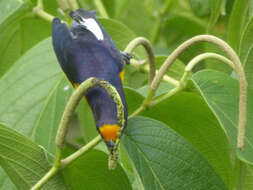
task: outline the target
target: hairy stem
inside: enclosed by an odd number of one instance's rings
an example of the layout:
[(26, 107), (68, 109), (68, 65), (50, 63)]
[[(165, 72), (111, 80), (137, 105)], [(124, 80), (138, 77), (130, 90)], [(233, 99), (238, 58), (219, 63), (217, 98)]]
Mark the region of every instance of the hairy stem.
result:
[(247, 83), (244, 71), (241, 63), (237, 55), (231, 47), (224, 41), (214, 36), (208, 35), (199, 35), (188, 40), (182, 44), (174, 51), (172, 53), (166, 60), (160, 69), (158, 73), (154, 79), (151, 85), (151, 89), (155, 91), (158, 87), (163, 77), (168, 69), (174, 62), (178, 56), (188, 48), (194, 44), (198, 42), (209, 42), (214, 44), (218, 46), (227, 53), (227, 54), (231, 60), (234, 64), (234, 69), (237, 75), (239, 80), (240, 90), (239, 111), (238, 132), (237, 144), (238, 148), (242, 149), (244, 144), (245, 128), (246, 121), (246, 117), (247, 91)]
[(98, 11), (103, 18), (109, 18), (108, 14), (101, 0), (95, 0), (93, 1)]
[(102, 139), (100, 135), (99, 135), (96, 137), (87, 144), (71, 155), (61, 161), (61, 168), (65, 168), (67, 166), (79, 157), (85, 153), (87, 153), (88, 150), (90, 150), (100, 142), (101, 142)]
[(151, 103), (150, 107), (151, 106), (155, 105), (168, 98), (180, 91), (184, 89), (186, 85), (188, 79), (191, 74), (191, 72), (194, 67), (195, 66), (203, 60), (206, 59), (216, 59), (221, 61), (227, 64), (231, 67), (234, 68), (234, 63), (225, 57), (215, 53), (204, 53), (195, 57), (189, 62), (185, 68), (185, 71), (182, 77), (178, 86), (177, 86), (166, 94), (165, 94), (154, 100), (153, 99)]
[(149, 62), (149, 84), (150, 86), (156, 74), (155, 57), (153, 52), (151, 43), (145, 38), (141, 37), (137, 37), (139, 38), (136, 38), (129, 43), (125, 49), (124, 52), (131, 54), (134, 50), (136, 48), (140, 45), (142, 45), (145, 49), (148, 56)]
[(155, 91), (151, 90), (149, 90), (149, 92), (147, 96), (140, 107), (133, 113), (127, 118), (131, 118), (138, 115), (145, 110), (150, 106), (150, 102), (151, 102), (153, 95), (154, 97)]
[(221, 55), (214, 53), (204, 53), (202, 54), (201, 54), (193, 58), (187, 65), (185, 69), (185, 71), (192, 71), (193, 67), (199, 63), (203, 60), (208, 59), (216, 59), (221, 61), (225, 63), (230, 66), (230, 67), (234, 69), (235, 68), (233, 62), (228, 59), (225, 57)]
[(37, 6), (33, 8), (33, 13), (43, 19), (49, 22), (53, 22), (52, 21), (54, 18), (55, 17), (51, 15), (44, 11), (43, 8), (42, 4), (40, 5), (39, 3)]
[(37, 190), (41, 188), (46, 182), (56, 174), (59, 169), (58, 167), (57, 169), (54, 165), (46, 174), (46, 175), (41, 178), (30, 190)]

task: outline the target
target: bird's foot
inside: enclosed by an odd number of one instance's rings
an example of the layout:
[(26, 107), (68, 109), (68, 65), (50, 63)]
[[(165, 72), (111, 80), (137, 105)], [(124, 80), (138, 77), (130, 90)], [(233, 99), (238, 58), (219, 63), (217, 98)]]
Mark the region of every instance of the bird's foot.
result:
[(130, 59), (134, 57), (130, 54), (125, 52), (121, 52), (121, 56), (122, 55), (125, 62), (125, 64), (128, 64), (126, 65), (130, 64)]

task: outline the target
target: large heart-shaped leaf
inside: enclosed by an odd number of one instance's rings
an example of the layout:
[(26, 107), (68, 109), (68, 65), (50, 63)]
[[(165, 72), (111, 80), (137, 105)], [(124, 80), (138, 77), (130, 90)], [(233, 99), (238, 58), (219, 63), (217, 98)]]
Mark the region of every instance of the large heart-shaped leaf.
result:
[(51, 35), (51, 23), (48, 22), (40, 18), (36, 17), (25, 17), (32, 9), (29, 3), (25, 3), (21, 1), (17, 0), (11, 0), (7, 2), (5, 1), (1, 1), (0, 8), (0, 15), (1, 19), (0, 24), (0, 42), (1, 40), (0, 49), (0, 75), (2, 75), (14, 64), (17, 59), (21, 56), (28, 50), (40, 41), (45, 38)]
[(237, 136), (238, 114), (238, 107), (239, 93), (238, 82), (234, 79), (223, 73), (215, 71), (208, 70), (204, 70), (194, 74), (192, 79), (195, 85), (200, 92), (203, 97), (208, 105), (214, 113), (237, 153), (242, 160), (246, 160), (248, 162), (253, 163), (253, 133), (250, 132), (253, 124), (253, 109), (253, 103), (252, 99), (253, 95), (252, 89), (248, 91), (247, 112), (246, 134), (245, 139), (245, 145), (243, 151), (239, 151), (236, 147)]
[[(19, 55), (19, 53), (20, 52), (16, 51), (16, 48), (11, 46), (12, 42), (16, 40), (16, 46), (20, 45), (19, 44), (19, 41), (14, 37), (17, 29), (20, 26), (17, 26), (18, 21), (27, 11), (28, 6), (23, 2), (18, 0), (11, 0), (7, 2), (5, 1), (0, 1), (0, 42), (1, 40), (0, 47), (0, 75), (1, 75), (7, 70), (9, 66), (9, 62), (13, 62)], [(11, 50), (12, 51), (7, 51), (7, 50)]]
[(71, 91), (71, 87), (67, 86), (66, 82), (55, 57), (51, 44), (51, 38), (50, 38), (40, 43), (21, 58), (0, 80), (0, 91), (2, 92), (0, 96), (0, 120), (4, 122), (9, 126), (40, 144), (52, 153), (55, 151), (55, 145), (54, 141), (57, 128), (66, 103)]
[(187, 93), (183, 92), (185, 93), (180, 93), (160, 103), (148, 110), (143, 113), (143, 115), (150, 117), (163, 122), (169, 126), (179, 134), (185, 138), (202, 154), (209, 163), (216, 171), (227, 185), (231, 182), (232, 171), (232, 167), (230, 159), (230, 155), (228, 147), (228, 143), (226, 141), (226, 137), (215, 117), (210, 110), (201, 97), (192, 93)]
[[(53, 157), (44, 149), (43, 149), (24, 136), (9, 128), (1, 124), (0, 125), (0, 132), (1, 136), (0, 141), (0, 165), (2, 166), (18, 189), (29, 189), (48, 172), (52, 165)], [(42, 189), (66, 189), (63, 179), (60, 174), (57, 174), (44, 185)]]
[(136, 117), (129, 120), (128, 126), (122, 140), (130, 157), (134, 163), (134, 167), (136, 168), (144, 186), (147, 190), (151, 189), (152, 190), (160, 189), (164, 190), (175, 189), (197, 189), (201, 190), (212, 189), (218, 190), (219, 189), (227, 189), (227, 188), (221, 179), (199, 152), (194, 149), (190, 143), (167, 126), (164, 124), (155, 120), (143, 117)]
[(80, 157), (68, 166), (64, 171), (67, 181), (72, 189), (79, 190), (92, 190), (105, 189), (116, 190), (120, 189), (125, 190), (130, 190), (131, 186), (125, 173), (121, 166), (118, 164), (117, 168), (113, 171), (108, 170), (108, 156), (104, 153), (97, 150), (93, 150)]

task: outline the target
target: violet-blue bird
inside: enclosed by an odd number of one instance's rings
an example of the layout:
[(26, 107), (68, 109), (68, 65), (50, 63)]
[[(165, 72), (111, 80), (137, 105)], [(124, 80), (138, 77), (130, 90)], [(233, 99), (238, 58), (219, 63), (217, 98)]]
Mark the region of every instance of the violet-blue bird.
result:
[[(124, 72), (124, 64), (129, 62), (130, 56), (127, 54), (119, 51), (111, 38), (95, 17), (95, 12), (82, 9), (78, 9), (70, 13), (70, 15), (73, 19), (70, 29), (59, 18), (55, 18), (52, 23), (52, 38), (54, 50), (61, 67), (68, 79), (75, 88), (88, 78), (93, 77), (107, 81), (116, 88), (121, 98), (124, 108), (124, 112), (125, 122), (127, 119), (127, 105), (122, 85)], [(111, 151), (116, 141), (119, 138), (118, 133), (120, 127), (117, 120), (117, 112), (116, 105), (103, 88), (99, 87), (95, 87), (87, 92), (85, 95), (86, 99), (92, 110), (96, 124), (97, 129)], [(124, 129), (127, 124), (127, 121), (125, 123)]]

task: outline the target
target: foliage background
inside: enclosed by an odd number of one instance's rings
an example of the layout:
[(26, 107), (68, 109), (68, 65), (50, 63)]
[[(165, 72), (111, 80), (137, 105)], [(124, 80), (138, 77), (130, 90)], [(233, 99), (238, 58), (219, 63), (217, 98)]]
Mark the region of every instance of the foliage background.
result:
[[(252, 49), (253, 39), (252, 0), (135, 0), (78, 0), (79, 6), (89, 10), (96, 9), (101, 22), (121, 50), (136, 36), (144, 36), (152, 42), (158, 67), (177, 46), (187, 39), (199, 34), (210, 34), (220, 37), (229, 43), (238, 54), (245, 69), (249, 86), (247, 130), (245, 149), (239, 152), (236, 147), (236, 133), (238, 109), (238, 85), (235, 75), (228, 66), (216, 60), (207, 60), (196, 67), (186, 89), (143, 113), (141, 117), (135, 117), (129, 120), (128, 127), (122, 141), (120, 163), (115, 171), (107, 171), (107, 150), (102, 142), (93, 150), (84, 155), (48, 182), (42, 189), (152, 189), (232, 189), (253, 190), (253, 134), (251, 133), (253, 124), (252, 75)], [(51, 23), (33, 14), (33, 9), (36, 5), (36, 0), (0, 0), (0, 123), (0, 164), (2, 168), (0, 172), (0, 189), (28, 189), (45, 174), (51, 166), (55, 150), (54, 138), (64, 108), (73, 90), (67, 83), (57, 62), (51, 44)], [(66, 157), (97, 135), (89, 108), (83, 101), (74, 117), (64, 151)], [(129, 108), (129, 115), (140, 106), (147, 93), (147, 73), (137, 68), (126, 66), (125, 91)], [(224, 53), (214, 46), (206, 43), (200, 43), (187, 50), (176, 62), (166, 74), (179, 80), (183, 73), (186, 64), (195, 56), (204, 52)], [(56, 1), (44, 0), (44, 10), (53, 15), (63, 18)], [(166, 93), (174, 87), (170, 84), (163, 83), (155, 96)], [(146, 58), (144, 51), (140, 48), (133, 54), (137, 60)], [(103, 5), (109, 18), (105, 18), (99, 3)]]

